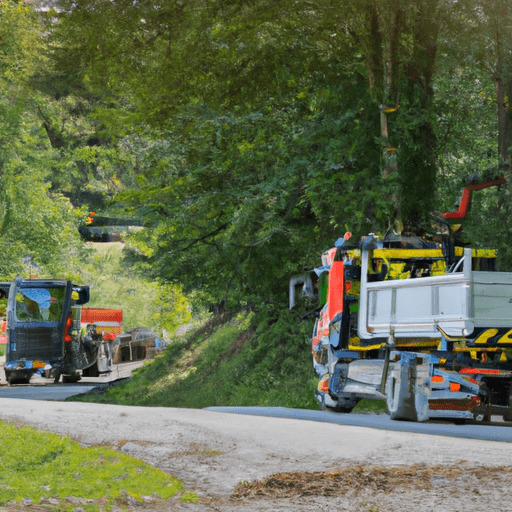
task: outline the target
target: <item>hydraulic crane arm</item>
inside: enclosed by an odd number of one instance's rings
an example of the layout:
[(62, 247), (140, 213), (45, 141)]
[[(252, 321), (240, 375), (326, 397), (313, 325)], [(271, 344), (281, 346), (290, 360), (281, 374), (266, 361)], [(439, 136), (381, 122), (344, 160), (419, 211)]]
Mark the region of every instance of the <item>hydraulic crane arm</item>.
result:
[(448, 220), (453, 219), (461, 219), (465, 218), (470, 206), (472, 192), (493, 186), (498, 186), (503, 184), (507, 181), (502, 177), (501, 178), (489, 181), (485, 183), (471, 185), (464, 188), (461, 200), (457, 211), (447, 212), (443, 213), (443, 217)]

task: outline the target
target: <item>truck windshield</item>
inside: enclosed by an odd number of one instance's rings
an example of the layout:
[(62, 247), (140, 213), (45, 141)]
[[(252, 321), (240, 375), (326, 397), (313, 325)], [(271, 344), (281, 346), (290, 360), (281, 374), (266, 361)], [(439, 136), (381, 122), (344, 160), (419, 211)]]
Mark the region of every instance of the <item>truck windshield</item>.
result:
[(18, 320), (23, 321), (39, 322), (44, 321), (59, 321), (61, 317), (64, 299), (65, 288), (60, 287), (56, 288), (18, 288), (16, 296), (16, 316)]

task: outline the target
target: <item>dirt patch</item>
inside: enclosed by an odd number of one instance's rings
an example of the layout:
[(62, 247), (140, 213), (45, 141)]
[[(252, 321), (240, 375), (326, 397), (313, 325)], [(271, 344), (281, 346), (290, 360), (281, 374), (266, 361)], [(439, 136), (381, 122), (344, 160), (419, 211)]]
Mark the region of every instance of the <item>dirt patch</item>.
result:
[(448, 466), (437, 466), (414, 465), (408, 467), (394, 468), (363, 466), (346, 468), (342, 470), (323, 472), (282, 473), (274, 475), (261, 481), (245, 482), (239, 484), (235, 489), (231, 497), (235, 499), (253, 497), (262, 497), (274, 499), (290, 498), (308, 496), (354, 496), (366, 492), (376, 493), (380, 492), (391, 493), (399, 490), (403, 493), (409, 490), (422, 491), (430, 491), (441, 483), (446, 486), (455, 485), (460, 488), (460, 484), (469, 480), (492, 481), (509, 478), (512, 471), (511, 467), (470, 467), (466, 465)]

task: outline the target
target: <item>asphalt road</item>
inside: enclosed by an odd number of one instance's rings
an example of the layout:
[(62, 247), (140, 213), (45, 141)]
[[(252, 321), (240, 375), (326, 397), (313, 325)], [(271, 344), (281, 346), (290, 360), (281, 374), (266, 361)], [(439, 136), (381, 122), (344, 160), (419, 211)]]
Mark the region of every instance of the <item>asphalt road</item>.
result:
[(382, 430), (437, 435), (461, 438), (512, 443), (512, 423), (506, 423), (495, 418), (490, 423), (470, 423), (463, 425), (457, 425), (449, 421), (443, 422), (437, 421), (422, 423), (403, 421), (392, 421), (387, 414), (342, 414), (323, 411), (292, 409), (277, 407), (210, 407), (206, 410), (217, 412), (250, 415), (307, 420), (348, 426), (367, 427)]
[(29, 385), (21, 385), (7, 386), (3, 365), (0, 369), (0, 398), (24, 399), (37, 400), (51, 400), (62, 401), (69, 397), (89, 392), (94, 388), (121, 379), (129, 378), (133, 370), (143, 365), (145, 361), (135, 361), (137, 362), (123, 363), (118, 365), (114, 365), (112, 372), (100, 376), (96, 378), (91, 377), (83, 378), (77, 383), (70, 384), (60, 383), (54, 384), (52, 379), (46, 379), (37, 375), (32, 376), (31, 380)]

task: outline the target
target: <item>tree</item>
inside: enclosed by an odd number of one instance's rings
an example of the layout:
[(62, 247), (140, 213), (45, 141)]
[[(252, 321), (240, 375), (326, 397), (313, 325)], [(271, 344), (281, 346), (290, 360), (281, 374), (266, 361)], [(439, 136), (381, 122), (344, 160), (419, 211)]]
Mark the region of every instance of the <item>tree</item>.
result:
[[(146, 267), (164, 279), (183, 283), (187, 289), (203, 290), (219, 300), (228, 296), (235, 301), (281, 299), (291, 270), (316, 264), (318, 254), (348, 228), (357, 235), (394, 229), (397, 216), (403, 221), (399, 230), (418, 233), (428, 227), (434, 204), (438, 163), (448, 162), (448, 144), (453, 148), (456, 134), (470, 133), (461, 108), (448, 101), (449, 79), (435, 82), (437, 69), (447, 78), (447, 60), (437, 67), (439, 42), (453, 60), (454, 48), (447, 44), (448, 27), (461, 20), (457, 1), (361, 0), (342, 3), (281, 0), (243, 4), (231, 0), (154, 3), (121, 1), (85, 0), (66, 4), (56, 30), (63, 50), (58, 55), (59, 68), (71, 70), (71, 63), (79, 63), (76, 73), (89, 92), (101, 99), (93, 115), (102, 132), (128, 151), (133, 165), (129, 190), (118, 195), (124, 201), (140, 207), (151, 226), (131, 245)], [(466, 135), (455, 162), (466, 159), (476, 138)], [(456, 178), (443, 169), (442, 180), (454, 191)]]
[(428, 225), (434, 197), (436, 172), (436, 146), (433, 81), (436, 59), (439, 24), (439, 1), (428, 1), (410, 2), (399, 0), (376, 2), (370, 0), (352, 9), (360, 15), (360, 24), (353, 29), (365, 52), (368, 82), (375, 104), (380, 106), (383, 172), (385, 178), (398, 174), (400, 189), (393, 197), (399, 217), (409, 232), (420, 232)]
[(47, 166), (51, 158), (51, 151), (40, 125), (33, 113), (30, 80), (45, 64), (41, 26), (39, 16), (30, 8), (21, 3), (5, 2), (0, 5), (0, 19), (2, 54), (0, 61), (0, 183), (0, 245), (2, 252), (0, 271), (4, 279), (14, 278), (17, 273), (28, 273), (28, 261), (39, 265), (45, 275), (62, 272), (66, 275), (73, 275), (75, 270), (75, 259), (73, 255), (78, 246), (78, 237), (76, 233), (76, 221), (71, 206), (50, 193)]
[(482, 181), (505, 175), (508, 185), (499, 189), (493, 188), (478, 193), (473, 200), (474, 205), (465, 228), (468, 240), (481, 246), (498, 248), (499, 265), (504, 269), (510, 269), (512, 254), (507, 241), (511, 233), (508, 221), (510, 214), (510, 185), (512, 177), (510, 167), (510, 148), (512, 144), (512, 119), (508, 101), (508, 93), (512, 78), (511, 70), (510, 31), (511, 10), (508, 2), (492, 1), (482, 3), (469, 0), (452, 2), (453, 15), (444, 27), (445, 36), (441, 52), (443, 56), (437, 88), (441, 107), (444, 127), (443, 182), (445, 188), (456, 187), (458, 195), (468, 180), (474, 180), (478, 175)]

